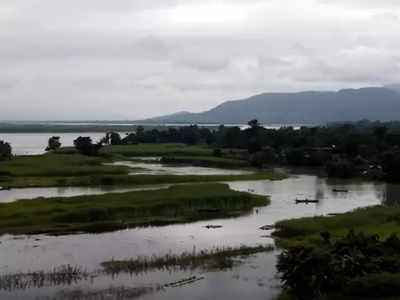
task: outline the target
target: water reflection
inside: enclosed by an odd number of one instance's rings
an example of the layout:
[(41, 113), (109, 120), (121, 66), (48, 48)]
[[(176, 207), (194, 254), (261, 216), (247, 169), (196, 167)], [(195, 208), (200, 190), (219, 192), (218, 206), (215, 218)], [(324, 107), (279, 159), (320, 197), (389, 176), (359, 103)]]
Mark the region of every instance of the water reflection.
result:
[[(126, 259), (155, 254), (159, 256), (169, 253), (179, 254), (186, 251), (207, 249), (214, 247), (236, 247), (242, 245), (253, 246), (272, 242), (271, 238), (266, 238), (271, 232), (259, 230), (261, 226), (284, 219), (344, 212), (357, 208), (383, 203), (387, 205), (397, 204), (400, 186), (391, 184), (355, 181), (351, 180), (332, 180), (312, 174), (298, 174), (281, 181), (267, 181), (229, 182), (230, 187), (236, 190), (271, 196), (271, 205), (259, 208), (247, 216), (186, 224), (125, 230), (97, 235), (87, 234), (55, 237), (43, 236), (30, 236), (16, 237), (8, 235), (0, 237), (0, 273), (26, 272), (34, 270), (51, 270), (53, 266), (64, 264), (84, 266), (89, 272), (98, 269), (101, 262), (113, 259)], [(275, 277), (275, 269), (276, 253), (259, 254), (255, 259), (230, 271), (206, 273), (205, 280), (197, 282), (189, 287), (172, 288), (152, 294), (142, 295), (139, 299), (246, 299), (272, 299), (276, 292), (277, 281)], [(129, 287), (133, 285), (163, 284), (194, 275), (205, 275), (194, 272), (165, 272), (159, 271), (132, 277), (119, 277), (117, 286), (123, 285)], [(87, 283), (72, 287), (69, 291), (78, 288), (85, 290), (104, 289), (116, 283), (110, 278), (96, 278), (94, 285)], [(33, 299), (37, 296), (52, 295), (59, 290), (31, 290), (29, 295), (25, 292), (19, 299)], [(316, 198), (321, 202), (314, 204), (295, 204), (295, 199), (300, 197)], [(217, 229), (208, 229), (203, 227), (210, 224), (223, 225)], [(335, 188), (348, 189), (346, 193), (334, 192)], [(0, 293), (0, 298), (8, 299)]]

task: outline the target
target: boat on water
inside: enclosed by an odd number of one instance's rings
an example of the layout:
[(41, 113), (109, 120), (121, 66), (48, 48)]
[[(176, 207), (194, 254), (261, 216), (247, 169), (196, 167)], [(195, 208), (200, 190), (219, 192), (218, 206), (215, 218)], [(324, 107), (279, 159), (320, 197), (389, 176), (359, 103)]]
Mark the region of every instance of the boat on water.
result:
[(307, 199), (308, 198), (304, 199), (297, 199), (295, 200), (296, 204), (305, 203), (305, 204), (312, 203), (319, 203), (319, 200)]
[(331, 190), (334, 192), (343, 193), (345, 193), (350, 192), (346, 189), (335, 188)]

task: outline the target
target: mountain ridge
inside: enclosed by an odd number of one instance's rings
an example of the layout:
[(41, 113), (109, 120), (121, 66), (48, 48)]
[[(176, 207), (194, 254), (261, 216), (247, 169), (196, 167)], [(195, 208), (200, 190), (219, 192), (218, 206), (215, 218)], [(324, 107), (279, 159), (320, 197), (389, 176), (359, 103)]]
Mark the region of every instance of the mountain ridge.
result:
[(320, 123), (350, 121), (357, 121), (363, 119), (389, 121), (400, 119), (400, 86), (393, 85), (386, 87), (368, 87), (357, 89), (343, 89), (336, 91), (305, 91), (294, 93), (263, 93), (242, 99), (226, 101), (209, 110), (198, 113), (182, 112), (175, 114), (140, 120), (144, 123), (232, 123), (246, 123), (251, 119), (257, 119), (263, 123)]

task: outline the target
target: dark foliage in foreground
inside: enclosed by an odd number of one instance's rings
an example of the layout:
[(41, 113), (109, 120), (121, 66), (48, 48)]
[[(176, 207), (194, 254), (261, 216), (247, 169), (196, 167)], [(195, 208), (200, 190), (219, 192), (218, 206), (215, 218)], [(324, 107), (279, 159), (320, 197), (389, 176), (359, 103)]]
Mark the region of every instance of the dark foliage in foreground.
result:
[(322, 295), (334, 295), (338, 293), (357, 297), (367, 296), (371, 297), (400, 296), (400, 239), (394, 234), (382, 242), (377, 235), (355, 234), (351, 230), (347, 236), (333, 243), (329, 242), (329, 234), (325, 233), (321, 234), (325, 242), (324, 246), (318, 248), (302, 246), (294, 246), (283, 251), (279, 258), (277, 267), (286, 290), (298, 299), (314, 299)]

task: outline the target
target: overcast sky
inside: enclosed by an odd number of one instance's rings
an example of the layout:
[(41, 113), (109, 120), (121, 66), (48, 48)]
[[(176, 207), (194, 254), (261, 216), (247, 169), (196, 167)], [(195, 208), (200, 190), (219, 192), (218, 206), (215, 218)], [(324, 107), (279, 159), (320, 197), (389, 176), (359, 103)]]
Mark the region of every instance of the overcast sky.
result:
[(374, 86), (400, 82), (400, 0), (394, 0), (196, 0), (4, 0), (0, 0), (0, 119), (62, 119), (136, 119), (186, 110), (196, 112), (206, 110), (226, 100), (237, 99), (264, 92), (312, 90), (333, 90), (350, 87)]

